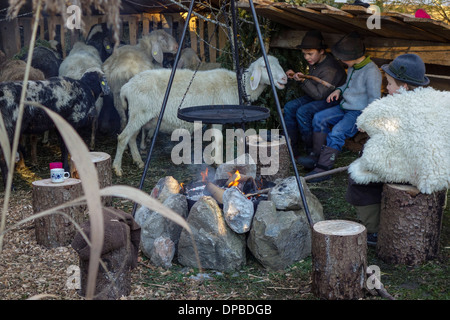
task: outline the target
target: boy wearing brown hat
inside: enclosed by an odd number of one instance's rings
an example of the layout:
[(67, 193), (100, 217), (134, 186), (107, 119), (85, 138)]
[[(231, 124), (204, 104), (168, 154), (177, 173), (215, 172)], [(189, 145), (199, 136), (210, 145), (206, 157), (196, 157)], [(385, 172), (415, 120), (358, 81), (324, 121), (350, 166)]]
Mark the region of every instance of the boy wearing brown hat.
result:
[[(319, 173), (332, 169), (337, 157), (343, 146), (346, 139), (352, 137), (357, 133), (356, 120), (364, 108), (381, 96), (381, 89), (382, 75), (376, 64), (372, 62), (369, 56), (365, 56), (365, 47), (363, 42), (358, 33), (353, 32), (340, 39), (332, 48), (332, 52), (335, 57), (339, 59), (348, 66), (346, 82), (330, 94), (327, 98), (327, 102), (331, 103), (340, 99), (340, 103), (332, 107), (316, 113), (313, 119), (313, 145), (311, 154), (306, 157), (300, 157), (298, 162), (308, 169), (313, 169), (308, 175)], [(310, 180), (310, 182), (317, 182), (329, 179), (329, 175)]]
[[(312, 121), (314, 114), (336, 104), (337, 102), (327, 102), (326, 99), (333, 90), (318, 82), (304, 78), (302, 73), (289, 70), (285, 72), (289, 78), (300, 82), (302, 90), (306, 95), (290, 101), (284, 106), (284, 118), (288, 135), (290, 140), (294, 155), (297, 160), (300, 156), (299, 141), (300, 136), (309, 155), (311, 151), (312, 145)], [(326, 53), (326, 46), (321, 33), (315, 29), (307, 32), (298, 48), (302, 50), (303, 55), (309, 66), (309, 75), (314, 76), (335, 86), (339, 86), (344, 83), (346, 76), (345, 70), (337, 60), (331, 55)]]

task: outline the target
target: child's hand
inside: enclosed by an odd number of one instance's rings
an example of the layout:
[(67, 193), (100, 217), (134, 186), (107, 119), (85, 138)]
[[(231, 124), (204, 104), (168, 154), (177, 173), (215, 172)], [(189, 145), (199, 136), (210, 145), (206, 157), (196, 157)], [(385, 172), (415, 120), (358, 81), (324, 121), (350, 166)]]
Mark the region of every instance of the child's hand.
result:
[(340, 90), (337, 90), (333, 91), (327, 98), (326, 100), (329, 104), (332, 101), (338, 100), (340, 95)]
[(289, 70), (285, 72), (289, 79), (293, 79), (293, 78), (295, 74), (296, 73), (292, 70), (290, 68)]
[(303, 81), (306, 79), (302, 76), (304, 76), (304, 74), (300, 72), (298, 72), (294, 74), (294, 80), (299, 81)]

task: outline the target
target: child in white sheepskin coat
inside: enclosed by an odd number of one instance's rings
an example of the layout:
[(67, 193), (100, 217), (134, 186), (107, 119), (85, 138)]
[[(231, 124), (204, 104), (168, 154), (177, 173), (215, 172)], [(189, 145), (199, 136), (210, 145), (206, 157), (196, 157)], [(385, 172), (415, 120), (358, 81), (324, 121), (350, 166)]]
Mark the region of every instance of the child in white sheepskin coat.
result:
[[(429, 80), (425, 75), (425, 66), (421, 58), (414, 54), (406, 54), (398, 57), (388, 65), (383, 65), (388, 83), (387, 87), (389, 95), (370, 104), (357, 119), (357, 123), (359, 130), (367, 132), (370, 138), (364, 147), (362, 156), (352, 163), (349, 168), (349, 184), (346, 196), (346, 200), (355, 207), (357, 215), (362, 224), (366, 226), (368, 234), (368, 244), (372, 245), (376, 244), (381, 205), (381, 190), (384, 182), (410, 183), (418, 187), (421, 192), (429, 193), (449, 187), (449, 160), (448, 131), (449, 103), (450, 93), (422, 87), (429, 84)], [(442, 110), (438, 107), (437, 103), (442, 106)]]

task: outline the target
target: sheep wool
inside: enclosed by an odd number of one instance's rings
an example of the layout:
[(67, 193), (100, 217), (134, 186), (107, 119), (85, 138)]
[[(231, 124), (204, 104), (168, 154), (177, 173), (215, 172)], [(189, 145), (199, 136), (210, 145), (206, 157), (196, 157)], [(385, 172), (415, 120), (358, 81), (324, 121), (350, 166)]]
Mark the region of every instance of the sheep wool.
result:
[(367, 184), (371, 182), (396, 183), (408, 183), (414, 185), (423, 193), (428, 194), (450, 188), (450, 92), (436, 90), (430, 87), (426, 88), (420, 87), (412, 91), (401, 90), (399, 93), (376, 100), (367, 107), (357, 119), (357, 126), (368, 133), (370, 138), (365, 145), (363, 155), (349, 165), (349, 174), (354, 181), (361, 184)]
[(75, 43), (67, 58), (63, 61), (59, 67), (59, 76), (65, 76), (70, 78), (79, 80), (87, 69), (95, 67), (102, 69), (102, 62), (99, 54), (96, 48), (92, 46), (79, 41)]

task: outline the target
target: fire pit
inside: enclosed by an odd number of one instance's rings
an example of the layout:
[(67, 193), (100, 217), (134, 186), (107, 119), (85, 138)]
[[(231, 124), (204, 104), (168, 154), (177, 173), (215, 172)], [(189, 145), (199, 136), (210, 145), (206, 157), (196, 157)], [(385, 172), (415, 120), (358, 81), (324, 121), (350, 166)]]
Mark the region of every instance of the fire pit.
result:
[[(288, 265), (309, 255), (311, 249), (309, 224), (302, 206), (295, 176), (279, 179), (273, 182), (265, 179), (257, 174), (257, 163), (236, 158), (232, 161), (224, 163), (215, 168), (208, 166), (193, 180), (181, 183), (171, 176), (161, 178), (151, 192), (152, 196), (187, 220), (192, 233), (178, 226), (158, 213), (142, 207), (136, 212), (136, 220), (142, 226), (141, 239), (141, 247), (143, 252), (155, 265), (167, 268), (171, 266), (173, 258), (182, 266), (197, 267), (200, 261), (202, 268), (222, 271), (240, 269), (246, 262), (246, 256), (250, 253), (265, 267), (273, 269), (283, 269)], [(307, 200), (315, 221), (323, 221), (323, 210), (321, 204), (304, 183)]]
[(201, 172), (202, 180), (186, 184), (182, 184), (182, 189), (181, 193), (185, 195), (188, 203), (188, 210), (203, 196), (211, 196), (216, 200), (220, 208), (223, 209), (223, 195), (226, 189), (233, 187), (235, 187), (247, 198), (253, 202), (255, 211), (258, 204), (262, 200), (267, 200), (267, 193), (269, 188), (275, 186), (275, 182), (268, 181), (261, 177), (254, 179), (253, 177), (241, 174), (237, 169), (233, 174), (229, 173), (229, 179), (220, 179), (209, 181), (208, 178), (208, 168), (203, 172)]

